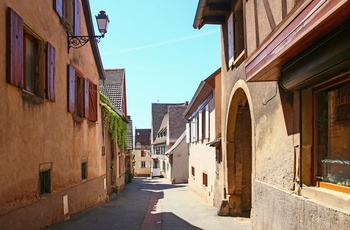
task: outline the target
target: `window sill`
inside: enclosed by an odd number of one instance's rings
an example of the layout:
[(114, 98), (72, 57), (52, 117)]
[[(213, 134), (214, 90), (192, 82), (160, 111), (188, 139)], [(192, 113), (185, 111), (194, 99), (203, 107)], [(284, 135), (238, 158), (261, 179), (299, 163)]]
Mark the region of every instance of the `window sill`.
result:
[(301, 195), (304, 197), (314, 201), (318, 203), (322, 204), (327, 207), (331, 206), (337, 209), (350, 214), (350, 194), (348, 194), (341, 192), (321, 187), (303, 187), (301, 191)]
[(75, 114), (73, 114), (72, 117), (73, 121), (80, 123), (81, 123), (85, 120), (83, 118)]
[(22, 96), (23, 100), (33, 102), (35, 104), (44, 104), (44, 99), (38, 96), (33, 93), (26, 90), (22, 89)]

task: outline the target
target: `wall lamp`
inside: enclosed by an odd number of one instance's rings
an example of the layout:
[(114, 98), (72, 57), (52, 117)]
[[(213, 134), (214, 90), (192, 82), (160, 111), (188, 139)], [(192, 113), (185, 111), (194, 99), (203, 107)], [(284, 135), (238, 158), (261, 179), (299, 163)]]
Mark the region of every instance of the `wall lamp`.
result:
[(97, 25), (99, 30), (101, 34), (102, 35), (92, 36), (68, 36), (68, 50), (71, 48), (77, 49), (83, 46), (91, 40), (93, 40), (99, 43), (101, 38), (103, 38), (105, 33), (107, 33), (107, 30), (109, 22), (108, 16), (107, 16), (105, 11), (100, 11), (98, 15), (97, 17), (96, 15)]

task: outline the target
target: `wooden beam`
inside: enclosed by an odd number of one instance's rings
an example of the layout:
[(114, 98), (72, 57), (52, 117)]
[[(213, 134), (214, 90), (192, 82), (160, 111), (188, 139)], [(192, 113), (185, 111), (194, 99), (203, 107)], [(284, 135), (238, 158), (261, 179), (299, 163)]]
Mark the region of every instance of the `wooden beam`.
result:
[(230, 12), (231, 10), (231, 4), (227, 3), (211, 3), (207, 5), (210, 12), (211, 11), (217, 11)]
[(203, 17), (203, 23), (201, 24), (221, 24), (225, 23), (225, 15), (210, 15), (212, 16), (207, 16)]

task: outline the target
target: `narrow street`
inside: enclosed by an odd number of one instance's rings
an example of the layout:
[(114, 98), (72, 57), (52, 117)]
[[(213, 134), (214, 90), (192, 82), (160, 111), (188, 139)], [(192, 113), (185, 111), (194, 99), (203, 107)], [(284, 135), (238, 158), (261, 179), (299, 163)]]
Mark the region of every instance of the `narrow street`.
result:
[(111, 200), (94, 208), (79, 214), (73, 216), (67, 221), (52, 228), (53, 230), (68, 229), (121, 229), (134, 230), (179, 229), (238, 229), (240, 230), (251, 229), (251, 224), (250, 219), (227, 217), (220, 217), (216, 215), (216, 208), (206, 203), (193, 193), (188, 191), (187, 184), (173, 185), (168, 183), (163, 179), (156, 178), (152, 179), (142, 178), (134, 178), (133, 182), (127, 185), (125, 189), (119, 194), (111, 198)]

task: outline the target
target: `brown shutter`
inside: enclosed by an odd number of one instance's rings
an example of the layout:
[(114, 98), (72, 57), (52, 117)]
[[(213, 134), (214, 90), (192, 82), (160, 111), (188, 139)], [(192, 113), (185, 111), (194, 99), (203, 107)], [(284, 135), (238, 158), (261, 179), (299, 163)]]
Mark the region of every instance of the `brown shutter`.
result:
[(89, 119), (89, 81), (88, 79), (84, 79), (84, 117), (88, 119)]
[(80, 30), (81, 25), (80, 16), (81, 18), (80, 12), (81, 14), (80, 7), (80, 2), (79, 0), (75, 0), (74, 3), (74, 32), (75, 36), (79, 36), (81, 35)]
[(68, 65), (68, 85), (68, 112), (73, 113), (75, 112), (75, 69), (70, 65)]
[(58, 15), (62, 18), (63, 14), (63, 3), (62, 1), (64, 0), (54, 0), (54, 8)]
[(42, 98), (44, 98), (45, 93), (46, 71), (45, 73), (46, 65), (45, 46), (45, 42), (41, 41), (38, 41), (38, 45), (37, 49), (38, 58), (37, 62), (38, 66), (38, 72), (36, 81), (35, 92), (36, 95)]
[(47, 41), (46, 69), (46, 94), (47, 99), (54, 102), (55, 100), (55, 48), (48, 42)]
[(97, 121), (97, 85), (90, 82), (89, 89), (89, 119), (92, 121)]
[(23, 87), (24, 83), (23, 74), (24, 74), (23, 69), (23, 48), (24, 50), (23, 41), (24, 37), (23, 36), (23, 19), (15, 12), (10, 8), (8, 8), (7, 17), (8, 15), (8, 23), (7, 27), (8, 31), (7, 30), (8, 36), (8, 72), (7, 79), (8, 83), (12, 84), (18, 87)]

